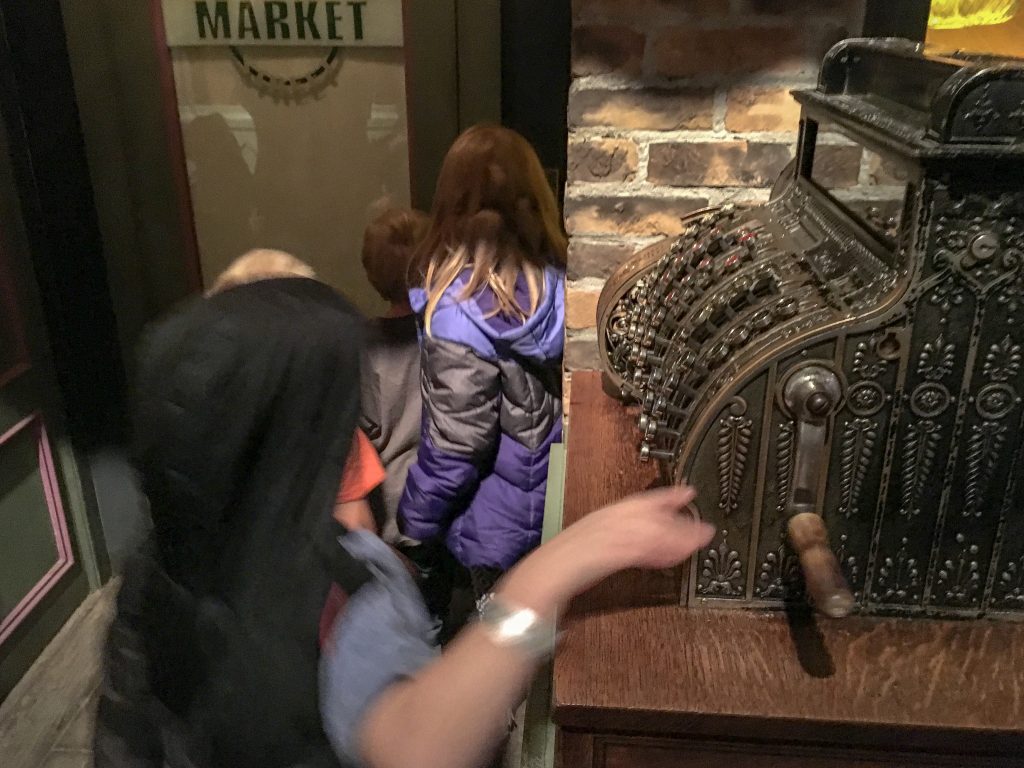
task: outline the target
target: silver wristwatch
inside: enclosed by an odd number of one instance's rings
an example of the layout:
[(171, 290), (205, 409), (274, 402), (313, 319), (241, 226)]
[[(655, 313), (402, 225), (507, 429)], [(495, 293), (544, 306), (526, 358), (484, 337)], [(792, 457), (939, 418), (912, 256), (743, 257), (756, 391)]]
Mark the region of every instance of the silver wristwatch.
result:
[(541, 659), (551, 656), (557, 643), (556, 627), (554, 623), (543, 618), (533, 610), (508, 603), (501, 596), (490, 593), (480, 598), (477, 605), (479, 623), (484, 628), (492, 642), (503, 647), (514, 648), (532, 658)]

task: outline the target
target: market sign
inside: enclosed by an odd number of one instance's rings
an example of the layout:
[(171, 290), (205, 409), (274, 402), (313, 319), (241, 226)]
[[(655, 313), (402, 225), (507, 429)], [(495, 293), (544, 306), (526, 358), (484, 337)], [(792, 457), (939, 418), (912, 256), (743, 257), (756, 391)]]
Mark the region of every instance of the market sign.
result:
[(401, 47), (403, 43), (402, 30), (402, 0), (241, 0), (162, 0), (167, 42), (170, 47), (213, 46), (324, 46)]

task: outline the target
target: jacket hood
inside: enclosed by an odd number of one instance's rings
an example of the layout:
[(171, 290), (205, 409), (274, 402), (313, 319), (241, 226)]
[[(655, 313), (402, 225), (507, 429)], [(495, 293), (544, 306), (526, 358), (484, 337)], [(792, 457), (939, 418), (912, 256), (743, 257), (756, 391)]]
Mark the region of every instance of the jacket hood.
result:
[[(545, 290), (535, 313), (524, 322), (493, 314), (497, 299), (489, 288), (483, 288), (470, 298), (461, 302), (457, 300), (470, 276), (469, 270), (463, 271), (446, 291), (435, 311), (432, 321), (432, 336), (468, 344), (486, 357), (509, 352), (532, 359), (551, 360), (562, 356), (564, 345), (564, 272), (550, 265), (545, 270)], [(415, 312), (422, 318), (427, 302), (426, 292), (421, 287), (410, 290), (410, 302)], [(521, 275), (516, 292), (518, 296), (526, 291), (525, 280)]]

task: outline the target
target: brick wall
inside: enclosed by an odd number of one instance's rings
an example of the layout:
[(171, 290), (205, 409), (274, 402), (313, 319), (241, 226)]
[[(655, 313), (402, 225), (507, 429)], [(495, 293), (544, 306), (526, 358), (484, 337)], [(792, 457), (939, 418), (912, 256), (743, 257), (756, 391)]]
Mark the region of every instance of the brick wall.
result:
[(769, 189), (794, 152), (799, 109), (788, 93), (791, 88), (814, 85), (822, 56), (835, 41), (861, 33), (864, 0), (573, 0), (573, 79), (568, 106), (569, 148), (566, 223), (570, 236), (566, 358), (567, 369), (597, 368), (595, 308), (604, 279), (626, 258), (647, 245), (681, 231), (680, 215), (725, 200), (754, 203), (767, 199)]

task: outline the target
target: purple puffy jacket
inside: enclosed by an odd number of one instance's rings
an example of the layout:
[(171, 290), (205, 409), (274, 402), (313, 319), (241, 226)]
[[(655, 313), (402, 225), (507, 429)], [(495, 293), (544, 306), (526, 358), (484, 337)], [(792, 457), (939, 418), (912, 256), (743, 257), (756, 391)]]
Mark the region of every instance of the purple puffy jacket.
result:
[[(400, 525), (404, 534), (423, 541), (444, 537), (451, 552), (463, 565), (508, 569), (540, 542), (550, 446), (562, 438), (561, 366), (564, 343), (564, 277), (562, 271), (548, 267), (544, 294), (536, 312), (524, 323), (501, 314), (487, 317), (496, 305), (494, 294), (486, 287), (468, 300), (456, 301), (470, 273), (461, 274), (445, 293), (432, 318), (432, 336), (422, 334), (422, 314), (426, 304), (425, 292), (417, 288), (410, 293), (412, 304), (421, 319), (423, 420), (421, 442), (399, 506)], [(516, 293), (522, 304), (527, 299), (525, 280), (520, 278)]]

